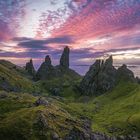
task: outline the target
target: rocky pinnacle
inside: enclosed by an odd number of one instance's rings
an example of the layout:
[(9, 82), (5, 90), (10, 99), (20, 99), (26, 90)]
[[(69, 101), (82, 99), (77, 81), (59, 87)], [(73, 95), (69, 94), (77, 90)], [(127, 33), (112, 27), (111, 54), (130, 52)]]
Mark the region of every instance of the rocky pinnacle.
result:
[(32, 59), (30, 59), (30, 61), (26, 63), (26, 67), (25, 68), (28, 72), (29, 74), (34, 75), (35, 75), (35, 69), (34, 68)]
[(60, 60), (60, 66), (64, 68), (69, 68), (69, 54), (70, 50), (68, 46), (66, 47), (65, 47), (61, 57)]

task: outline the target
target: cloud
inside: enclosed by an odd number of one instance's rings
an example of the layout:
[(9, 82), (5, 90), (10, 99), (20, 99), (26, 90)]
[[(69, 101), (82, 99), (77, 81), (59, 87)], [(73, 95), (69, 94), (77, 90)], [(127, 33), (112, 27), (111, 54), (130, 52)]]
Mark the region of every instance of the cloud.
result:
[[(140, 0), (68, 0), (70, 1), (62, 0), (59, 4), (59, 1), (51, 1), (47, 1), (49, 6), (44, 6), (44, 2), (38, 0), (37, 5), (31, 0), (31, 4), (27, 6), (23, 5), (24, 1), (20, 0), (16, 3), (12, 3), (8, 5), (9, 0), (0, 0), (0, 41), (3, 42), (6, 40), (5, 46), (1, 44), (0, 56), (7, 56), (17, 58), (24, 58), (28, 57), (39, 58), (41, 59), (45, 57), (45, 55), (50, 54), (54, 60), (54, 61), (59, 60), (61, 54), (64, 46), (66, 45), (70, 46), (71, 50), (71, 65), (84, 65), (93, 63), (94, 59), (112, 54), (113, 54), (118, 61), (122, 58), (131, 60), (131, 61), (135, 62), (140, 60), (139, 52), (140, 40)], [(6, 41), (11, 38), (13, 38), (12, 41), (18, 43), (17, 46), (12, 43)], [(22, 19), (22, 13), (26, 18)], [(7, 13), (11, 10), (10, 14)], [(33, 9), (37, 9), (34, 12)], [(33, 18), (31, 23), (31, 17)], [(20, 37), (25, 35), (25, 37)]]
[(111, 33), (113, 33), (122, 32), (126, 30), (130, 30), (132, 28), (136, 25), (140, 23), (140, 3), (138, 0), (137, 2), (132, 0), (133, 1), (129, 2), (126, 0), (125, 0), (121, 2), (120, 1), (108, 0), (109, 1), (104, 0), (104, 1), (95, 0), (91, 2), (90, 3), (90, 4), (79, 12), (79, 13), (74, 14), (68, 18), (68, 20), (64, 23), (62, 27), (57, 29), (53, 33), (54, 37), (56, 35), (68, 34), (76, 37), (77, 39), (82, 38), (86, 39), (87, 38), (93, 38), (98, 36), (105, 35)]
[(34, 40), (34, 39), (27, 41), (29, 40), (21, 42), (17, 45), (27, 48), (42, 49), (44, 49), (46, 48), (46, 45), (51, 44), (69, 44), (73, 43), (73, 40), (71, 36), (61, 36), (59, 37), (51, 38), (40, 40)]
[(16, 33), (16, 32), (19, 26), (19, 21), (20, 23), (19, 19), (22, 18), (23, 18), (24, 14), (24, 6), (25, 6), (24, 4), (25, 0), (12, 1), (10, 0), (0, 0), (0, 40), (8, 40), (17, 34)]
[(16, 37), (12, 38), (13, 41), (22, 42), (31, 41), (32, 39), (33, 38), (23, 37)]

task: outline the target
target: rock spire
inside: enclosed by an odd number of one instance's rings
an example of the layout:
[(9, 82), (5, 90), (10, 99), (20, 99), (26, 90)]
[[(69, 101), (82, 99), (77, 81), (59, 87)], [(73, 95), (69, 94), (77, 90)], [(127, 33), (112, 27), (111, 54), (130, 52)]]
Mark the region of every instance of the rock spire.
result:
[(70, 50), (68, 46), (66, 47), (65, 47), (61, 57), (60, 60), (60, 66), (67, 69), (68, 67), (69, 69), (69, 56)]

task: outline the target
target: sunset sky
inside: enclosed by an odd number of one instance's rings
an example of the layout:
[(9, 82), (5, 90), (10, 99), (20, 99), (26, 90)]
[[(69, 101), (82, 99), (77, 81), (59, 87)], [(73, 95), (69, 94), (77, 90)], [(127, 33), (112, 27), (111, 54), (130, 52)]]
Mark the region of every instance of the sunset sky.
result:
[(93, 63), (96, 58), (105, 58), (110, 55), (113, 55), (114, 59), (114, 65), (124, 63), (134, 65), (140, 65), (140, 0), (0, 0), (0, 59), (4, 59), (9, 60), (17, 64), (22, 65), (31, 58), (33, 58), (35, 64), (37, 67), (48, 53), (51, 57), (54, 65), (57, 65), (64, 46), (68, 45), (71, 49), (70, 61), (71, 67), (78, 65), (89, 65)]

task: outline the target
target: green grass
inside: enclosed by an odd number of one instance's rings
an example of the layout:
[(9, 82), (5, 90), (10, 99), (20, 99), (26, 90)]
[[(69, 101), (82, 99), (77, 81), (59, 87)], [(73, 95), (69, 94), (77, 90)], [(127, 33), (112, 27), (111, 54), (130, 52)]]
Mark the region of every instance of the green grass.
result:
[[(38, 91), (39, 90), (38, 86), (35, 86), (31, 80), (27, 79), (27, 77), (22, 75), (21, 76), (21, 72), (23, 73), (24, 70), (23, 69), (19, 69), (18, 71), (12, 68), (15, 66), (13, 65), (9, 62), (8, 64), (8, 62), (3, 64), (2, 62), (2, 65), (0, 60), (0, 81), (1, 85), (3, 83), (7, 83), (7, 86), (10, 87), (10, 90), (14, 89), (18, 89), (18, 90), (20, 89), (21, 91), (28, 92)], [(0, 86), (0, 89), (3, 90), (3, 87)], [(19, 70), (20, 72), (18, 72)]]
[(89, 99), (88, 103), (85, 103), (81, 102), (82, 98), (86, 98), (85, 97), (81, 97), (78, 102), (76, 101), (70, 102), (66, 104), (68, 105), (62, 104), (67, 110), (74, 115), (79, 116), (77, 117), (83, 116), (87, 117), (91, 119), (93, 123), (92, 127), (94, 131), (97, 131), (104, 132), (110, 135), (125, 135), (135, 133), (140, 135), (140, 85), (133, 83), (127, 82), (121, 82), (118, 86), (111, 91), (110, 92), (98, 97), (91, 97), (91, 99)]
[(50, 94), (51, 95), (52, 95), (50, 91), (50, 89), (57, 88), (61, 91), (58, 93), (61, 93), (57, 96), (65, 97), (66, 98), (73, 99), (78, 96), (79, 96), (78, 92), (76, 92), (75, 87), (81, 80), (81, 78), (82, 77), (78, 76), (75, 77), (71, 75), (72, 76), (70, 76), (66, 74), (62, 75), (64, 76), (58, 77), (54, 77), (53, 79), (47, 80), (38, 81), (37, 84), (40, 88), (41, 86), (42, 92), (49, 92)]
[[(75, 125), (77, 128), (81, 128), (81, 122), (78, 121), (81, 116), (88, 117), (92, 122), (92, 127), (93, 131), (103, 132), (109, 135), (114, 135), (112, 136), (135, 134), (140, 136), (140, 85), (135, 83), (127, 82), (121, 82), (111, 91), (100, 96), (96, 97), (82, 96), (75, 90), (75, 86), (80, 82), (81, 78), (80, 76), (75, 77), (72, 75), (65, 74), (61, 77), (57, 77), (50, 80), (43, 81), (39, 81), (36, 83), (34, 83), (26, 77), (26, 73), (23, 69), (18, 67), (15, 71), (15, 65), (8, 62), (0, 61), (0, 82), (3, 82), (3, 79), (9, 83), (13, 87), (18, 87), (21, 89), (21, 93), (12, 93), (13, 92), (7, 93), (7, 97), (0, 99), (0, 139), (9, 140), (14, 140), (18, 139), (25, 140), (37, 140), (50, 139), (52, 132), (56, 132), (59, 136), (64, 137)], [(35, 107), (33, 104), (37, 98), (31, 95), (22, 93), (23, 92), (31, 93), (41, 91), (41, 95), (52, 95), (47, 92), (52, 88), (59, 88), (60, 92), (59, 96), (63, 97), (59, 99), (47, 97), (51, 103), (48, 107), (42, 106)], [(38, 121), (38, 116), (42, 114), (47, 122), (48, 127), (44, 128)], [(66, 120), (70, 120), (70, 122), (66, 122)], [(4, 91), (0, 91), (0, 95), (1, 93)], [(46, 133), (42, 135), (40, 133)]]
[[(24, 140), (51, 140), (51, 136), (53, 132), (57, 133), (60, 137), (64, 137), (69, 133), (72, 128), (77, 127), (78, 129), (82, 129), (81, 127), (82, 123), (78, 121), (75, 117), (71, 116), (67, 111), (60, 107), (55, 104), (54, 99), (52, 99), (48, 98), (48, 99), (51, 103), (47, 106), (39, 105), (41, 106), (34, 106), (34, 102), (36, 101), (38, 97), (35, 97), (27, 94), (9, 93), (7, 97), (0, 99), (0, 139), (5, 140), (19, 140), (17, 139)], [(44, 120), (45, 122), (40, 121), (39, 116), (42, 116), (41, 120)]]

